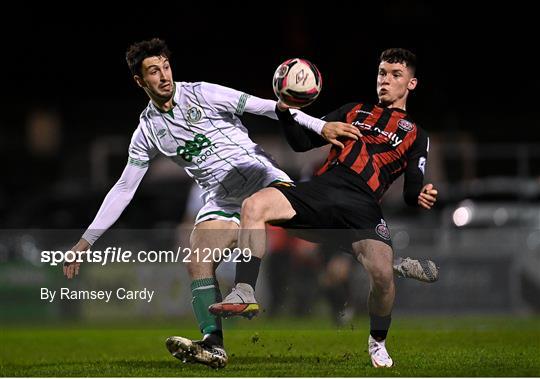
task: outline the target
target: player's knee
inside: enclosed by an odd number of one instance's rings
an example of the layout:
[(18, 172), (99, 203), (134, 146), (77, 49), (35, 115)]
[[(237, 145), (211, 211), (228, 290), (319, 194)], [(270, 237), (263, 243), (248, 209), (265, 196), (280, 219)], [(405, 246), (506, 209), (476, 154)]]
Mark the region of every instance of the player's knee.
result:
[(252, 196), (244, 200), (242, 204), (242, 211), (241, 209), (242, 220), (245, 222), (264, 222), (265, 212), (265, 205), (260, 202), (256, 197)]
[(386, 265), (375, 265), (371, 267), (369, 274), (374, 287), (380, 292), (389, 292), (393, 286), (393, 271), (392, 267), (386, 267)]
[(211, 262), (200, 262), (194, 259), (192, 261), (191, 259), (186, 261), (186, 267), (189, 275), (192, 280), (206, 278), (214, 276), (213, 263)]

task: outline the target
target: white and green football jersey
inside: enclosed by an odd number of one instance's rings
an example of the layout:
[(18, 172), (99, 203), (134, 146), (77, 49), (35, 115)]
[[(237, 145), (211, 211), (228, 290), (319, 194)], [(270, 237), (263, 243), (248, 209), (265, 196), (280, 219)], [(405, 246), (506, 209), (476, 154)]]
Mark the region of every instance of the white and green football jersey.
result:
[[(248, 133), (238, 116), (246, 112), (269, 117), (277, 120), (275, 101), (262, 99), (219, 85), (202, 82), (193, 83), (175, 82), (174, 107), (168, 112), (161, 112), (151, 101), (141, 115), (139, 124), (133, 135), (130, 145), (128, 162), (120, 178), (106, 196), (95, 218), (82, 237), (92, 244), (117, 220), (131, 200), (149, 165), (152, 158), (159, 154), (167, 156), (184, 169), (204, 190), (204, 203), (194, 223), (198, 223), (210, 219), (230, 220), (238, 223), (242, 200), (274, 181), (290, 181), (290, 179), (262, 149), (249, 138)], [(291, 110), (293, 117), (303, 126), (320, 134), (325, 122), (297, 110)]]
[[(168, 112), (162, 112), (150, 101), (146, 109), (141, 113), (139, 125), (133, 136), (129, 150), (129, 164), (141, 167), (145, 167), (156, 154), (164, 154), (184, 169), (205, 191), (207, 198), (237, 197), (238, 193), (248, 184), (248, 178), (261, 169), (272, 170), (278, 166), (264, 151), (249, 138), (247, 129), (243, 125), (238, 117), (249, 107), (248, 111), (275, 118), (275, 101), (258, 99), (246, 94), (223, 86), (202, 82), (193, 83), (177, 82), (175, 86), (174, 107)], [(284, 173), (275, 179), (290, 180)]]

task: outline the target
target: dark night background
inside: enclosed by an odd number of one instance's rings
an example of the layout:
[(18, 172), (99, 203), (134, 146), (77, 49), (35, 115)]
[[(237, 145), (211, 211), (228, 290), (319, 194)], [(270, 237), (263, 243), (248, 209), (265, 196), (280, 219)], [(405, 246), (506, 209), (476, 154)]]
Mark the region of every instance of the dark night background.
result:
[[(305, 111), (318, 117), (348, 102), (360, 100), (375, 101), (376, 66), (380, 52), (387, 47), (407, 47), (417, 54), (419, 86), (409, 101), (408, 110), (418, 122), (447, 149), (464, 138), (478, 148), (494, 143), (511, 144), (536, 144), (540, 134), (534, 98), (540, 82), (535, 55), (537, 32), (532, 11), (514, 2), (512, 8), (489, 6), (474, 9), (448, 2), (436, 5), (401, 1), (375, 3), (353, 2), (347, 5), (303, 3), (239, 3), (226, 5), (201, 1), (197, 5), (154, 3), (109, 6), (80, 4), (75, 8), (20, 4), (5, 10), (2, 28), (2, 117), (0, 121), (0, 147), (3, 171), (0, 189), (0, 224), (4, 227), (85, 227), (91, 220), (104, 194), (122, 170), (125, 156), (111, 162), (110, 182), (102, 186), (89, 186), (89, 162), (92, 143), (107, 135), (122, 136), (124, 145), (118, 149), (126, 153), (129, 138), (148, 99), (134, 84), (124, 60), (125, 49), (132, 42), (156, 36), (166, 39), (172, 52), (173, 73), (176, 81), (209, 81), (232, 87), (261, 97), (272, 98), (271, 77), (278, 64), (288, 58), (300, 55), (316, 63), (323, 75), (324, 85), (321, 97)], [(35, 114), (52, 116), (57, 125), (51, 146), (36, 150), (29, 141), (32, 121)], [(272, 123), (247, 116), (246, 121), (254, 136), (279, 134)], [(58, 216), (53, 223), (47, 214), (58, 208), (52, 198), (58, 199), (72, 216)], [(534, 157), (522, 176), (539, 174)], [(477, 170), (497, 174), (497, 166), (486, 164)], [(447, 169), (449, 181), (460, 176)]]

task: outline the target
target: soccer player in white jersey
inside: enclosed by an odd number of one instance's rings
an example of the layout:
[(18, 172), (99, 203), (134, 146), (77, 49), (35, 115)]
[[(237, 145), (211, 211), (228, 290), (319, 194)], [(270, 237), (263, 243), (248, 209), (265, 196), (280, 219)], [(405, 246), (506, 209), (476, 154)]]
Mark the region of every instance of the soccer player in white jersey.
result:
[[(159, 154), (167, 156), (184, 169), (203, 188), (205, 204), (198, 213), (191, 237), (191, 249), (223, 249), (235, 246), (240, 222), (239, 212), (244, 199), (272, 183), (280, 182), (291, 186), (291, 180), (262, 149), (250, 139), (238, 116), (245, 112), (266, 116), (277, 120), (275, 101), (262, 99), (219, 85), (202, 82), (193, 83), (174, 82), (169, 60), (170, 53), (164, 41), (153, 39), (132, 44), (127, 51), (126, 60), (136, 82), (147, 94), (150, 100), (140, 117), (139, 124), (132, 137), (127, 164), (120, 178), (106, 196), (95, 218), (78, 243), (73, 247), (72, 251), (88, 251), (103, 232), (113, 225), (130, 202), (152, 159)], [(221, 320), (208, 311), (208, 306), (222, 300), (215, 276), (213, 262), (199, 262), (192, 259), (187, 268), (192, 281), (192, 306), (203, 337), (199, 342), (180, 337), (169, 337), (167, 347), (173, 356), (185, 362), (197, 362), (217, 368), (225, 366), (228, 359), (223, 346)], [(327, 122), (294, 110), (294, 116), (301, 125), (314, 131), (333, 144), (341, 145), (337, 138), (345, 137), (357, 139), (359, 135), (358, 129), (342, 122)], [(65, 263), (64, 274), (70, 279), (78, 274), (80, 263)]]

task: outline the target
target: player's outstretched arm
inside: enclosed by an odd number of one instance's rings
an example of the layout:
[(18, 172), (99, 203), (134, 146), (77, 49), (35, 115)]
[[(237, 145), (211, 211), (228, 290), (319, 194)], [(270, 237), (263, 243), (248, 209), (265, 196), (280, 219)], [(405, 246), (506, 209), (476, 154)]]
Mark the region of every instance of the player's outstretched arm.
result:
[[(82, 251), (86, 252), (97, 239), (111, 226), (116, 222), (133, 197), (138, 187), (148, 168), (135, 165), (128, 163), (125, 168), (120, 178), (106, 196), (95, 218), (78, 243), (72, 249), (73, 252)], [(79, 273), (80, 263), (74, 262), (69, 263), (65, 263), (63, 267), (64, 274), (68, 279), (72, 279)]]
[(302, 152), (331, 143), (339, 148), (344, 148), (344, 144), (339, 140), (348, 138), (357, 140), (361, 135), (358, 129), (351, 125), (340, 121), (326, 121), (322, 120), (322, 127), (320, 134), (302, 127), (290, 111), (291, 108), (279, 101), (276, 107), (276, 113), (283, 127), (287, 140), (293, 149), (298, 152)]
[(314, 148), (326, 145), (328, 142), (319, 134), (311, 130), (309, 130), (301, 126), (294, 118), (288, 108), (279, 108), (279, 102), (276, 108), (276, 113), (283, 129), (284, 134), (288, 143), (295, 152), (304, 152)]
[(288, 141), (295, 151), (301, 152), (330, 143), (342, 148), (343, 144), (337, 139), (348, 138), (357, 139), (360, 135), (358, 129), (349, 124), (344, 123), (334, 119), (323, 120), (309, 115), (295, 108), (289, 107), (282, 103), (249, 95), (227, 87), (205, 82), (201, 86), (202, 96), (208, 104), (219, 112), (226, 112), (240, 116), (245, 113), (265, 116), (274, 119), (279, 119), (281, 123), (291, 127), (291, 130), (285, 130)]

